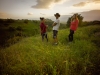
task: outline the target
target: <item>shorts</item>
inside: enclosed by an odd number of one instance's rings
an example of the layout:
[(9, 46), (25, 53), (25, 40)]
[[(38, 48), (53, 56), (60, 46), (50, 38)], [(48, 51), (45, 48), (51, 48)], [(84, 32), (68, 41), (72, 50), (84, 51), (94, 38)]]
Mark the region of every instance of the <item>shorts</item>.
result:
[(54, 39), (57, 38), (58, 31), (57, 30), (53, 30), (53, 37)]

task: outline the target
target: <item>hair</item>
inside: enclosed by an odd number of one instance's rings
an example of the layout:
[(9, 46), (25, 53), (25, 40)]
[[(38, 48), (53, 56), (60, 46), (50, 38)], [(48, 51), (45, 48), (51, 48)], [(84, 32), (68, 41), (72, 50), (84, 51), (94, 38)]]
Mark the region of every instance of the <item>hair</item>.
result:
[(79, 14), (75, 14), (71, 17), (71, 21), (73, 21), (74, 20), (73, 16), (75, 16), (75, 20), (77, 20), (78, 20), (79, 23), (79, 19), (78, 19), (77, 15)]
[(61, 14), (57, 13), (53, 15), (56, 16), (56, 14), (59, 18), (61, 16), (59, 15)]
[(40, 17), (41, 22), (43, 19), (44, 21), (44, 17)]

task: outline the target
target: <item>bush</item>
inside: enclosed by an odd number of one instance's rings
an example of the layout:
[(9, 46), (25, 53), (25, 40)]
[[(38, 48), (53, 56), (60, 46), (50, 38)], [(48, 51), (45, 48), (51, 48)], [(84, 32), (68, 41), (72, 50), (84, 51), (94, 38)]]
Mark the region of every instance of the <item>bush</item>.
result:
[(15, 27), (9, 27), (9, 29), (7, 30), (11, 31), (11, 32), (16, 30)]
[(96, 21), (91, 21), (87, 22), (89, 21), (84, 21), (82, 24), (82, 26), (86, 26), (93, 25), (100, 25), (100, 21), (98, 21), (94, 20)]
[(24, 23), (27, 24), (28, 24), (28, 20), (24, 20)]
[(16, 30), (21, 31), (23, 30), (21, 26), (18, 26), (16, 29)]
[(16, 43), (22, 39), (22, 37), (16, 36), (14, 36), (14, 37), (7, 40), (5, 45), (6, 45), (7, 48), (9, 46)]
[(5, 23), (4, 26), (8, 27), (10, 24), (9, 23)]
[(7, 18), (6, 23), (14, 23), (16, 21), (12, 19), (8, 19)]
[(0, 23), (4, 23), (5, 22), (4, 19), (0, 19)]
[(38, 30), (39, 29), (34, 29), (33, 31), (33, 35), (35, 35), (39, 33)]
[(22, 36), (22, 32), (21, 31), (17, 33), (16, 36)]

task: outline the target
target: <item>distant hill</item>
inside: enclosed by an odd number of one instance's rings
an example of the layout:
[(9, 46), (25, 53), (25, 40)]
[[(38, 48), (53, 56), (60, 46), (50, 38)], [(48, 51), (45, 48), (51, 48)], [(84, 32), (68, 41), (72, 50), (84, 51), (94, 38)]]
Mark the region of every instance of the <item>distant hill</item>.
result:
[(94, 10), (90, 11), (79, 13), (82, 14), (83, 18), (84, 16), (84, 21), (91, 21), (96, 20), (100, 20), (100, 10)]
[[(64, 23), (67, 22), (68, 18), (72, 15), (61, 15), (60, 20), (63, 24)], [(52, 17), (49, 18), (52, 19), (54, 22), (55, 18), (53, 15)]]
[[(80, 12), (80, 14), (84, 17), (84, 21), (91, 21), (96, 20), (100, 20), (100, 10), (90, 10), (92, 11)], [(60, 19), (62, 23), (63, 22), (67, 22), (68, 18), (73, 15), (61, 15)], [(50, 18), (50, 19), (55, 20), (54, 16), (53, 16), (51, 17)]]

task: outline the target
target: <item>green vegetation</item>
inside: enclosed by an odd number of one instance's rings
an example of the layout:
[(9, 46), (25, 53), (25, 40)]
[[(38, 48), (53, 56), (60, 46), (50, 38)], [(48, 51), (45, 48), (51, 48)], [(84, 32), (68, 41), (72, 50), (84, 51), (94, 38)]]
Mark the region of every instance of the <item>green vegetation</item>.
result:
[(39, 35), (34, 36), (25, 38), (23, 39), (19, 42), (7, 48), (3, 49), (0, 50), (0, 74), (3, 75), (99, 75), (100, 71), (100, 51), (98, 42), (99, 44), (100, 42), (100, 26), (98, 25), (94, 25), (96, 26), (90, 26), (78, 28), (77, 32), (76, 30), (74, 37), (75, 36), (74, 40), (76, 40), (72, 43), (69, 43), (67, 39), (65, 38), (68, 38), (69, 30), (68, 28), (59, 31), (58, 40), (59, 38), (59, 44), (57, 45), (52, 45), (52, 32), (48, 33), (49, 38), (49, 42), (42, 42), (41, 40), (41, 36)]
[(39, 21), (35, 21), (25, 20), (20, 20), (6, 19), (0, 19), (0, 47), (6, 47), (10, 45), (10, 44), (14, 44), (15, 43), (19, 41), (17, 40), (20, 40), (25, 37), (34, 36), (38, 34), (39, 32), (40, 34), (39, 25)]
[[(4, 48), (16, 43), (22, 39), (26, 37), (29, 37), (34, 36), (38, 34), (40, 34), (40, 28), (39, 24), (40, 26), (40, 21), (36, 20), (30, 20), (24, 19), (26, 20), (20, 20), (6, 19), (0, 19), (0, 48), (4, 47)], [(49, 33), (52, 29), (52, 25), (53, 21), (50, 19), (46, 19), (46, 23), (49, 27), (48, 26), (48, 31)], [(66, 26), (63, 24), (61, 24), (61, 29), (64, 29)]]

